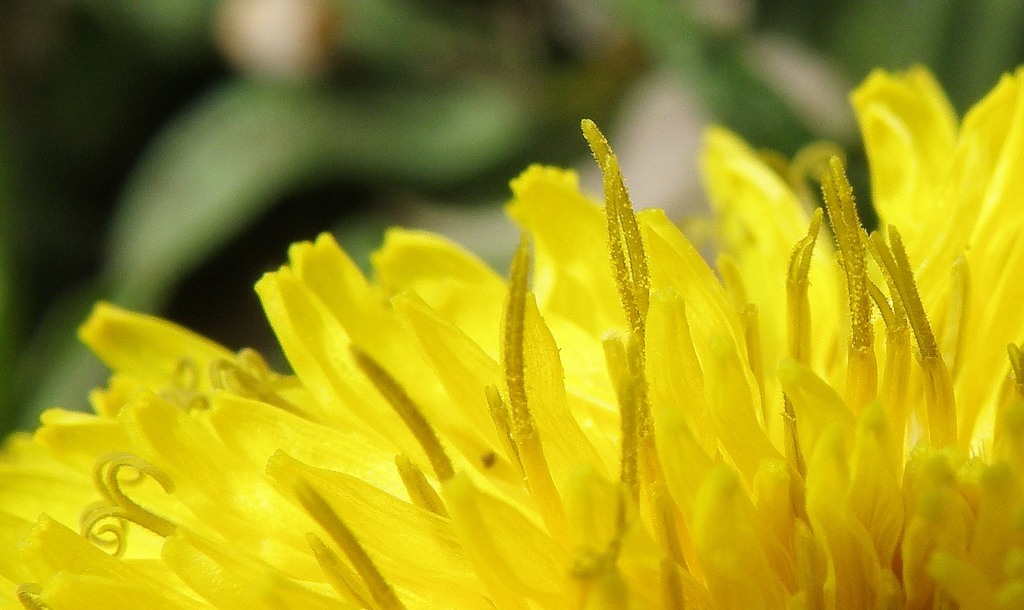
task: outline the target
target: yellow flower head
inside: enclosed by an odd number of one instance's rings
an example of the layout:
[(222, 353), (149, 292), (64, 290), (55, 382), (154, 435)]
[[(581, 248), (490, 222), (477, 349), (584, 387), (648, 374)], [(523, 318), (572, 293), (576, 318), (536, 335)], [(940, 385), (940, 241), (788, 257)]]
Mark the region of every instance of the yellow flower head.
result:
[[(810, 146), (791, 161), (755, 152), (725, 129), (708, 131), (702, 163), (722, 253), (713, 270), (660, 210), (634, 212), (615, 156), (593, 122), (582, 128), (604, 176), (604, 207), (581, 195), (572, 172), (534, 165), (513, 181), (508, 213), (524, 232), (507, 280), (449, 242), (427, 233), (393, 229), (373, 259), (374, 277), (366, 279), (329, 235), (291, 247), (288, 265), (264, 276), (255, 287), (294, 374), (275, 373), (253, 350), (234, 352), (167, 322), (100, 303), (82, 328), (81, 337), (113, 371), (109, 386), (90, 395), (95, 414), (50, 409), (35, 434), (12, 436), (0, 456), (0, 605), (61, 610), (257, 608), (485, 609), (1018, 608), (1024, 606), (1024, 349), (1024, 205), (1024, 71), (1004, 78), (959, 124), (930, 74), (915, 68), (904, 74), (875, 73), (852, 95), (870, 161), (880, 232), (866, 233), (840, 159), (825, 145)], [(810, 194), (809, 182), (821, 184), (823, 207)]]

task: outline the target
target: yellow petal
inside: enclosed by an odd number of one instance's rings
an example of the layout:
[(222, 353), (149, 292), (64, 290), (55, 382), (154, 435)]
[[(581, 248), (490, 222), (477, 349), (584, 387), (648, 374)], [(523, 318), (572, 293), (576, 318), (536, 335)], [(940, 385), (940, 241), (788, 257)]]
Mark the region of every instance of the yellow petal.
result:
[(464, 473), (456, 476), (442, 484), (442, 494), (452, 518), (452, 525), (467, 557), (496, 602), (514, 607), (525, 607), (525, 599), (535, 599), (552, 607), (565, 607), (569, 605), (567, 579), (569, 560), (541, 529), (539, 523), (503, 501), (478, 489)]
[(216, 359), (233, 359), (232, 353), (216, 343), (172, 323), (155, 317), (123, 310), (107, 303), (98, 303), (79, 331), (80, 338), (111, 370), (128, 375), (147, 387), (155, 389), (165, 387), (174, 376), (182, 362), (190, 362), (201, 369)]
[(45, 512), (64, 523), (76, 523), (83, 507), (97, 498), (91, 482), (87, 476), (62, 463), (35, 442), (26, 433), (17, 433), (6, 440), (0, 455), (0, 509), (12, 515), (34, 522), (41, 513)]
[(118, 451), (125, 451), (130, 443), (123, 428), (116, 420), (64, 409), (50, 409), (41, 414), (41, 426), (34, 434), (34, 441), (50, 450), (52, 454), (85, 475), (91, 475), (97, 456)]
[(252, 470), (241, 457), (229, 451), (210, 430), (178, 409), (154, 396), (142, 395), (125, 407), (120, 416), (135, 442), (136, 453), (164, 473), (175, 484), (171, 496), (158, 490), (145, 494), (143, 489), (138, 492), (140, 504), (162, 517), (185, 522), (196, 530), (211, 528), (254, 556), (275, 564), (298, 576), (319, 572), (313, 559), (309, 556), (302, 526), (309, 521), (272, 486), (270, 480), (261, 472)]
[(210, 541), (186, 530), (180, 530), (177, 534), (169, 538), (164, 546), (163, 559), (192, 589), (216, 607), (267, 609), (311, 609), (358, 608), (358, 606), (341, 602), (327, 585), (319, 585), (294, 579), (251, 556), (236, 551), (219, 541)]
[(567, 479), (571, 471), (580, 463), (586, 463), (601, 467), (603, 463), (581, 430), (578, 423), (569, 410), (558, 346), (540, 313), (534, 300), (528, 294), (524, 325), (524, 354), (526, 391), (530, 403), (537, 406), (532, 412), (538, 426), (555, 482), (559, 484)]
[(407, 291), (414, 293), (446, 320), (470, 336), (487, 354), (496, 359), (499, 353), (496, 330), (500, 323), (505, 287), (504, 281), (476, 257), (439, 236), (420, 231), (392, 229), (386, 233), (383, 245), (371, 257), (378, 282), (383, 290), (389, 294)]
[(166, 587), (157, 588), (140, 584), (127, 579), (87, 575), (77, 575), (62, 572), (55, 575), (39, 593), (37, 600), (52, 608), (75, 608), (81, 610), (135, 610), (142, 608), (157, 610), (200, 610), (213, 608), (212, 606), (184, 595), (170, 596), (165, 592)]
[(850, 471), (849, 504), (853, 515), (870, 533), (880, 565), (891, 566), (904, 525), (904, 508), (897, 468), (902, 460), (901, 450), (902, 442), (897, 446), (881, 406), (876, 402), (866, 407), (860, 416), (849, 467)]
[(852, 93), (851, 98), (861, 130), (871, 170), (872, 200), (884, 223), (898, 225), (909, 243), (916, 244), (921, 235), (919, 220), (929, 214), (948, 174), (956, 137), (957, 123), (952, 106), (931, 74), (923, 68), (915, 67), (903, 73), (894, 75), (877, 69)]
[(655, 421), (657, 451), (664, 471), (665, 482), (675, 502), (685, 515), (690, 515), (697, 492), (705, 477), (715, 463), (695, 439), (680, 408), (665, 406), (656, 414)]
[[(344, 520), (388, 581), (401, 591), (408, 591), (433, 607), (483, 608), (487, 606), (482, 586), (461, 553), (451, 523), (447, 519), (381, 491), (354, 477), (305, 464), (283, 453), (278, 453), (268, 462), (267, 471), (283, 488), (290, 489), (295, 481), (303, 480), (317, 490), (331, 506), (344, 510)], [(391, 534), (397, 529), (405, 533), (400, 538)]]
[(986, 469), (982, 474), (980, 480), (980, 496), (978, 500), (977, 516), (970, 545), (969, 556), (970, 562), (984, 573), (989, 575), (994, 583), (999, 581), (994, 576), (1003, 572), (1012, 550), (1020, 541), (1017, 536), (1008, 536), (1015, 528), (1014, 521), (1024, 502), (1020, 482), (1011, 467), (1006, 464), (997, 464)]
[(808, 464), (806, 487), (807, 513), (815, 533), (822, 541), (829, 561), (830, 573), (825, 583), (825, 605), (846, 608), (862, 608), (873, 607), (883, 579), (881, 568), (870, 533), (857, 519), (850, 507), (848, 450), (844, 439), (845, 431), (838, 425), (826, 430)]
[(677, 227), (659, 210), (646, 210), (637, 215), (643, 234), (643, 241), (649, 260), (652, 291), (670, 287), (685, 301), (695, 347), (702, 358), (707, 352), (707, 340), (713, 336), (733, 336), (741, 347), (740, 353), (746, 354), (746, 347), (743, 341), (743, 326), (736, 311), (714, 273), (690, 242), (686, 240)]
[(704, 394), (704, 376), (693, 344), (684, 300), (673, 289), (669, 288), (654, 293), (651, 297), (647, 320), (647, 375), (656, 420), (660, 410), (667, 408), (675, 409), (685, 417), (689, 429), (708, 454), (714, 455), (717, 441), (712, 429)]
[(762, 459), (783, 457), (769, 439), (758, 416), (760, 410), (751, 391), (749, 380), (749, 370), (743, 364), (734, 344), (726, 337), (711, 338), (709, 357), (704, 361), (706, 374), (716, 382), (705, 386), (706, 399), (713, 424), (722, 447), (749, 485)]
[(342, 428), (352, 427), (371, 438), (376, 434), (384, 436), (395, 449), (395, 453), (425, 457), (399, 418), (366, 380), (352, 361), (350, 353), (351, 340), (341, 325), (324, 305), (310, 295), (289, 269), (283, 268), (277, 272), (266, 274), (256, 285), (256, 290), (283, 350), (295, 372), (323, 406), (320, 411), (327, 422)]
[(350, 430), (338, 429), (307, 421), (292, 414), (261, 402), (223, 394), (216, 396), (211, 409), (201, 415), (210, 425), (228, 450), (251, 461), (252, 466), (260, 470), (277, 451), (283, 451), (304, 462), (355, 476), (393, 495), (404, 497), (406, 492), (402, 482), (392, 463), (394, 454), (383, 448), (381, 444)]
[[(292, 270), (301, 288), (291, 289), (294, 295), (312, 301), (315, 307), (321, 306), (330, 313), (352, 342), (387, 370), (410, 394), (420, 407), (433, 416), (434, 426), (447, 431), (449, 426), (459, 431), (458, 436), (472, 436), (458, 410), (435, 409), (434, 403), (445, 402), (441, 389), (416, 351), (409, 350), (407, 337), (384, 298), (372, 289), (356, 265), (342, 250), (330, 234), (323, 234), (314, 243), (304, 242), (293, 245), (289, 252)], [(280, 280), (287, 284), (291, 277), (285, 274)]]
[[(576, 173), (555, 168), (533, 165), (511, 182), (514, 197), (507, 209), (508, 214), (531, 234), (535, 249), (535, 263), (533, 287), (542, 311), (551, 311), (578, 324), (596, 337), (610, 328), (625, 328), (616, 288), (610, 272), (606, 242), (606, 221), (597, 204), (580, 194)], [(584, 308), (578, 307), (581, 301), (589, 305)]]
[[(1008, 250), (992, 254), (992, 259), (982, 259), (969, 252), (971, 283), (975, 288), (971, 291), (967, 321), (961, 332), (961, 364), (956, 385), (958, 403), (961, 407), (959, 424), (962, 439), (983, 439), (991, 436), (995, 421), (995, 413), (999, 398), (997, 390), (1009, 369), (1005, 351), (993, 349), (993, 345), (1010, 343), (1024, 338), (1024, 319), (1017, 315), (1017, 305), (1024, 300), (1024, 282), (1019, 281), (1024, 275), (1024, 241), (1018, 239), (1022, 228), (1019, 224), (1002, 228), (1013, 237), (1004, 237), (1013, 244)], [(988, 241), (997, 240), (994, 235)]]
[[(29, 533), (32, 527), (32, 522), (0, 509), (0, 549), (15, 549)], [(14, 583), (24, 582), (30, 579), (30, 575), (26, 571), (21, 561), (13, 552), (0, 553), (0, 577)]]
[(705, 572), (705, 580), (716, 607), (721, 610), (768, 609), (785, 607), (786, 592), (772, 565), (764, 547), (765, 537), (758, 529), (760, 524), (754, 507), (735, 474), (730, 469), (720, 466), (713, 469), (702, 484), (695, 503), (693, 530), (696, 548)]
[[(197, 607), (180, 586), (162, 567), (146, 563), (120, 560), (107, 554), (79, 535), (46, 516), (42, 516), (19, 546), (19, 550), (28, 582), (45, 583), (63, 573), (111, 580), (135, 585), (147, 589), (146, 596), (161, 601), (162, 606), (189, 608)], [(86, 588), (79, 592), (83, 599), (94, 603), (77, 607), (100, 610), (107, 607), (99, 603), (105, 593), (90, 594)]]
[[(498, 362), (491, 357), (462, 330), (444, 319), (417, 296), (410, 293), (393, 298), (392, 304), (402, 320), (406, 322), (421, 345), (421, 351), (447, 393), (457, 412), (462, 413), (481, 437), (487, 439), (493, 448), (497, 445), (498, 439), (486, 409), (485, 387), (498, 385), (503, 377)], [(497, 322), (492, 332), (497, 333)]]
[(993, 610), (997, 608), (993, 589), (986, 574), (976, 566), (944, 552), (938, 552), (929, 560), (928, 571), (936, 580), (941, 590), (955, 601), (962, 610)]
[(793, 405), (796, 419), (798, 439), (802, 455), (806, 458), (814, 454), (818, 443), (829, 426), (838, 424), (851, 436), (855, 427), (855, 421), (852, 413), (834, 388), (828, 384), (807, 367), (786, 358), (781, 364), (778, 373), (783, 388)]
[(991, 238), (1000, 227), (1018, 227), (1024, 212), (1012, 201), (1024, 178), (1024, 156), (1020, 152), (1024, 129), (1024, 78), (1006, 75), (992, 91), (969, 111), (964, 119), (954, 157), (949, 172), (948, 187), (942, 191), (931, 213), (921, 214), (916, 225), (923, 237), (920, 244), (908, 242), (908, 253), (912, 261), (923, 261), (916, 275), (922, 299), (928, 309), (942, 302), (953, 261), (967, 250), (971, 268), (983, 268), (985, 262), (997, 264)]

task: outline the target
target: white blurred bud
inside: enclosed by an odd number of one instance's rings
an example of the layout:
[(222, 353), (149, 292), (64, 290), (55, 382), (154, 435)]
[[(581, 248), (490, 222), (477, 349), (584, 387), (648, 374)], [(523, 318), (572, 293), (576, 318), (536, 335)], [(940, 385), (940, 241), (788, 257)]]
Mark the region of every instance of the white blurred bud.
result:
[(256, 76), (281, 80), (294, 80), (312, 77), (324, 71), (328, 65), (338, 28), (338, 19), (330, 4), (324, 0), (221, 0), (216, 22), (216, 41), (223, 55), (238, 69)]

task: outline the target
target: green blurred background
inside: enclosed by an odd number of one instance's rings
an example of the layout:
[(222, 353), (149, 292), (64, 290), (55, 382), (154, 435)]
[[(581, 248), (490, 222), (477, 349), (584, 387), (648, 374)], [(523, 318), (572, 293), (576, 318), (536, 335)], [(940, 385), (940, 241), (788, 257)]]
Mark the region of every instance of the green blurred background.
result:
[(0, 385), (0, 430), (32, 426), (42, 407), (86, 408), (87, 389), (103, 381), (104, 371), (77, 343), (74, 331), (97, 298), (168, 316), (233, 347), (256, 346), (273, 356), (273, 340), (251, 288), (261, 273), (283, 262), (288, 244), (330, 229), (362, 264), (389, 224), (426, 227), (451, 235), (500, 268), (516, 236), (499, 214), (509, 179), (532, 161), (580, 167), (588, 189), (600, 192), (578, 125), (581, 117), (595, 118), (613, 138), (637, 204), (666, 207), (679, 219), (703, 209), (695, 162), (702, 125), (723, 122), (757, 145), (790, 154), (812, 139), (832, 139), (847, 149), (862, 201), (867, 197), (864, 161), (845, 94), (875, 66), (898, 69), (920, 62), (933, 68), (961, 112), (1024, 57), (1024, 0), (966, 0), (603, 0), (3, 0), (0, 4)]

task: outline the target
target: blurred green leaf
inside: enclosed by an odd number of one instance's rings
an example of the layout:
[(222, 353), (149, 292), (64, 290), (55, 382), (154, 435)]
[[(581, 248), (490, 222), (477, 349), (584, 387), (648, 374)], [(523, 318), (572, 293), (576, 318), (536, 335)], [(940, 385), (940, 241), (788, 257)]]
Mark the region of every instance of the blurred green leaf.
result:
[[(842, 31), (843, 36), (826, 35), (826, 43), (852, 70), (855, 79), (859, 79), (875, 68), (904, 69), (914, 64), (922, 64), (934, 67), (941, 57), (943, 45), (953, 41), (948, 35), (957, 27), (952, 18), (956, 0), (931, 0), (927, 2), (880, 0), (868, 0), (859, 2), (845, 2), (829, 15), (820, 27), (827, 33)], [(956, 45), (960, 44), (958, 35)]]
[(343, 94), (323, 90), (264, 85), (243, 81), (220, 88), (167, 128), (139, 165), (124, 195), (113, 230), (107, 283), (118, 303), (137, 308), (151, 309), (168, 287), (252, 221), (283, 193), (300, 185), (339, 176), (438, 185), (468, 178), (495, 165), (525, 144), (530, 124), (528, 114), (517, 98), (495, 83), (479, 82), (419, 90), (389, 90)]
[(467, 15), (472, 14), (464, 4), (443, 14), (422, 1), (394, 0), (333, 0), (340, 19), (339, 42), (342, 52), (392, 72), (399, 71), (422, 72), (424, 68), (435, 70), (456, 64), (465, 66), (469, 62), (479, 62), (487, 58), (496, 59), (498, 55), (494, 46), (482, 33), (475, 31), (477, 26)]
[(684, 86), (700, 98), (701, 103), (714, 118), (739, 134), (756, 146), (765, 146), (791, 153), (811, 139), (811, 133), (791, 107), (749, 68), (742, 55), (744, 41), (740, 36), (730, 37), (714, 33), (696, 22), (692, 14), (693, 7), (685, 3), (650, 0), (609, 0), (616, 12), (657, 63), (676, 70)]
[(1014, 70), (1024, 57), (1020, 44), (1024, 41), (1024, 31), (1021, 26), (1024, 21), (1024, 2), (1001, 0), (979, 0), (968, 4), (969, 8), (957, 21), (957, 37), (947, 37), (946, 57), (949, 68), (942, 73), (951, 97), (960, 110), (965, 110), (993, 87), (1002, 73)]

